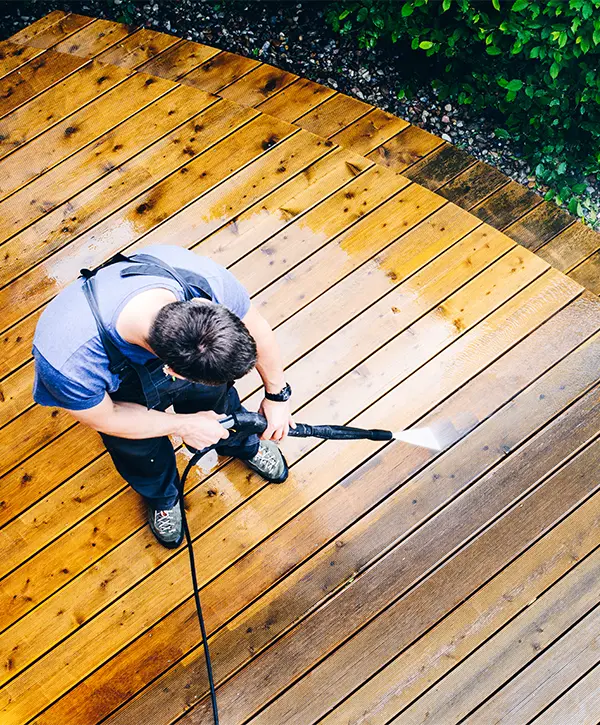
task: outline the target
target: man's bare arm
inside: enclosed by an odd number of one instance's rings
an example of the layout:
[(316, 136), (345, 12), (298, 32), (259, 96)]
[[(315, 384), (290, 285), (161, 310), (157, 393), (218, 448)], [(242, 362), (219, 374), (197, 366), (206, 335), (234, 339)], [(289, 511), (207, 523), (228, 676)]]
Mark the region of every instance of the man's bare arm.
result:
[(215, 444), (220, 440), (228, 437), (229, 433), (218, 421), (220, 416), (211, 411), (188, 414), (172, 414), (147, 409), (139, 404), (124, 402), (114, 402), (107, 393), (101, 403), (93, 408), (76, 411), (68, 411), (75, 419), (102, 433), (129, 439), (143, 439), (173, 435), (177, 435), (195, 448), (204, 448)]

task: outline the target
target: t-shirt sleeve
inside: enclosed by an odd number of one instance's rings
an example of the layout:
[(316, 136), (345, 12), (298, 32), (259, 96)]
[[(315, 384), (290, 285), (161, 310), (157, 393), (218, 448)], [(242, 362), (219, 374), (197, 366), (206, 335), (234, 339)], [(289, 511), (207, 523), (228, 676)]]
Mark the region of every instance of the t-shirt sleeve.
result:
[(35, 363), (35, 372), (33, 394), (35, 402), (41, 405), (53, 407), (59, 407), (71, 410), (82, 410), (94, 407), (102, 402), (106, 393), (106, 388), (101, 381), (87, 386), (67, 377), (55, 368), (40, 354), (38, 350), (34, 347), (33, 351)]

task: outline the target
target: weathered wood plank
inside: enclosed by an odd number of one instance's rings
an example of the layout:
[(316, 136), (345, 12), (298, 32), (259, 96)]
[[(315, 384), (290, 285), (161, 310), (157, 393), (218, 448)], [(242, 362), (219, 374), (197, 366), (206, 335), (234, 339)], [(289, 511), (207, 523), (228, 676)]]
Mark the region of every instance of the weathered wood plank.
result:
[(532, 251), (536, 251), (547, 242), (562, 231), (566, 229), (575, 222), (575, 218), (554, 204), (544, 201), (529, 212), (522, 216), (509, 226), (505, 228), (505, 233), (519, 243)]
[(245, 107), (256, 107), (298, 79), (297, 75), (288, 72), (266, 64), (262, 64), (221, 90), (220, 95)]
[[(77, 72), (20, 107), (0, 120), (0, 159), (14, 151), (49, 127), (54, 125), (104, 94), (112, 88), (123, 82), (130, 75), (119, 68), (107, 66), (93, 61)], [(77, 128), (70, 124), (69, 129)]]
[(584, 286), (597, 295), (600, 295), (600, 252), (596, 252), (586, 260), (571, 270), (569, 274), (575, 281)]
[(465, 209), (470, 209), (485, 198), (507, 184), (509, 180), (505, 175), (493, 167), (483, 162), (477, 162), (448, 182), (437, 189), (441, 195)]
[(93, 57), (104, 51), (115, 43), (121, 41), (133, 32), (133, 27), (103, 19), (97, 19), (92, 23), (83, 27), (55, 46), (54, 51), (89, 58)]
[(534, 192), (530, 191), (516, 182), (512, 181), (505, 185), (471, 209), (472, 213), (496, 228), (501, 230), (507, 227), (515, 220), (542, 203), (543, 198)]
[[(0, 163), (0, 169), (7, 168), (7, 179), (3, 183), (13, 186), (23, 181), (22, 170), (29, 175), (41, 168), (49, 168), (56, 159), (73, 152), (68, 158), (31, 181), (0, 203), (0, 238), (3, 242), (51, 212), (69, 199), (80, 193), (107, 174), (117, 169), (169, 133), (213, 104), (218, 99), (195, 89), (174, 88), (170, 82), (158, 79), (150, 85), (146, 84), (147, 76), (137, 74), (107, 97), (100, 108), (92, 107), (70, 118), (4, 163)], [(108, 133), (99, 134), (99, 116), (104, 126), (113, 127)], [(4, 186), (0, 192), (8, 190)]]
[(336, 94), (295, 120), (297, 125), (317, 135), (328, 138), (346, 127), (370, 111), (373, 107), (363, 102), (341, 94)]
[(401, 172), (425, 157), (437, 148), (445, 143), (439, 138), (417, 127), (411, 125), (402, 132), (368, 154), (367, 158), (395, 171)]
[[(506, 724), (510, 719), (525, 722), (533, 718), (556, 698), (557, 693), (562, 693), (576, 683), (588, 671), (600, 662), (600, 608), (597, 607), (520, 673), (506, 684), (470, 716), (468, 723), (484, 725), (491, 722)], [(600, 503), (592, 499), (585, 507), (594, 505), (597, 510)], [(583, 525), (581, 531), (591, 530)], [(590, 529), (598, 529), (599, 523)]]
[(413, 165), (406, 173), (408, 177), (435, 192), (441, 186), (475, 164), (475, 158), (450, 144), (444, 144), (421, 161)]
[(178, 81), (188, 73), (220, 52), (218, 49), (190, 41), (183, 41), (169, 47), (163, 52), (139, 66), (137, 70), (156, 76), (174, 81)]
[[(401, 714), (397, 721), (411, 725), (423, 722), (428, 716), (441, 722), (455, 723), (466, 717), (486, 697), (551, 644), (553, 640), (587, 614), (599, 601), (597, 583), (600, 572), (600, 551), (596, 551), (540, 597), (506, 627), (452, 671)], [(600, 459), (584, 453), (580, 455), (582, 461), (568, 466), (572, 476), (581, 476), (583, 461), (590, 465), (600, 465)], [(592, 543), (597, 547), (600, 542), (600, 508), (597, 508), (593, 530), (596, 534)]]
[(0, 116), (6, 115), (83, 66), (88, 61), (78, 57), (47, 51), (6, 76), (0, 82)]
[(567, 722), (571, 725), (596, 725), (600, 717), (600, 666), (597, 665), (537, 718), (536, 725), (560, 725)]
[(277, 94), (259, 104), (258, 108), (261, 112), (269, 114), (288, 122), (293, 122), (300, 116), (309, 112), (335, 94), (334, 90), (304, 78), (300, 78)]
[(72, 13), (65, 13), (61, 11), (55, 11), (19, 31), (9, 38), (11, 42), (45, 49), (50, 48), (79, 30), (95, 22), (94, 18)]
[[(596, 527), (598, 518), (598, 494), (596, 494), (541, 539), (416, 643), (403, 651), (382, 670), (322, 720), (326, 725), (336, 722), (354, 722), (362, 716), (372, 725), (388, 722), (458, 663), (469, 663), (468, 655), (518, 613), (527, 610), (528, 605), (573, 567), (597, 545)], [(489, 713), (489, 719), (482, 718), (485, 707), (468, 721), (485, 723), (498, 722), (510, 707)], [(475, 678), (478, 672), (472, 663), (471, 674)]]
[[(107, 707), (114, 707), (120, 703), (121, 696), (126, 697), (131, 691), (115, 690), (114, 686), (117, 681), (125, 686), (126, 678), (118, 676), (118, 672), (130, 672), (132, 665), (126, 664), (129, 656), (133, 656), (138, 671), (143, 670), (146, 676), (153, 677), (157, 672), (157, 667), (161, 667), (155, 652), (148, 652), (149, 639), (143, 638), (132, 645), (133, 652), (129, 655), (127, 650), (111, 661), (107, 669), (98, 670), (91, 678), (81, 683), (73, 692), (73, 696), (60, 701), (38, 721), (49, 723), (56, 717), (74, 718), (73, 722), (77, 722), (77, 718), (83, 718), (87, 715), (92, 719), (107, 713)], [(270, 562), (269, 568), (261, 564), (262, 554), (260, 549), (255, 551), (251, 557), (257, 564), (253, 566), (234, 567), (220, 577), (226, 579), (219, 584), (211, 585), (202, 592), (205, 609), (209, 618), (209, 629), (213, 629), (217, 622), (224, 622), (238, 607), (242, 607), (246, 597), (252, 598), (268, 588), (272, 577), (276, 579), (289, 571), (294, 566), (288, 557), (281, 562), (282, 569), (279, 573), (275, 563), (278, 558), (269, 554), (270, 548), (264, 554)], [(323, 470), (320, 461), (325, 462), (330, 469), (333, 462), (335, 467), (329, 471), (329, 477), (344, 476), (343, 470), (348, 471), (355, 467), (354, 456), (360, 447), (363, 455), (368, 455), (373, 446), (366, 446), (364, 442), (354, 442), (350, 449), (331, 443), (331, 447), (339, 448), (340, 455), (344, 450), (344, 455), (334, 456), (330, 447), (328, 451), (322, 447), (312, 454), (318, 458), (304, 473), (301, 468), (307, 463), (297, 465), (294, 469), (295, 481), (303, 481), (302, 490), (312, 482), (318, 470)], [(175, 626), (180, 634), (178, 645), (182, 644), (182, 637), (185, 631), (187, 649), (198, 642), (196, 630), (192, 631), (193, 607), (190, 601), (185, 607), (175, 611), (172, 616), (177, 620), (173, 622), (171, 618), (158, 622), (152, 629), (153, 638), (151, 643), (162, 643), (164, 647), (170, 641), (169, 651), (174, 654), (173, 649), (172, 627)], [(387, 423), (392, 427), (409, 424), (411, 415), (419, 415), (414, 407), (410, 412), (402, 411), (391, 400), (386, 409), (381, 402), (376, 405), (375, 415), (381, 424)], [(407, 476), (412, 465), (419, 467), (432, 455), (423, 453), (422, 449), (412, 449), (407, 457), (407, 451), (397, 447), (390, 447), (385, 452), (396, 452), (400, 457), (403, 466), (408, 466)], [(299, 538), (295, 538), (296, 543), (292, 548), (277, 536), (273, 543), (272, 551), (287, 552), (292, 556), (296, 556), (297, 548), (301, 542), (310, 541), (305, 523), (300, 522), (298, 530), (303, 532)], [(500, 378), (505, 380), (509, 386), (517, 382), (514, 376), (515, 368), (511, 363), (518, 346), (510, 355), (505, 372)], [(479, 395), (476, 391), (471, 401), (477, 411), (479, 405), (493, 405), (494, 395)], [(421, 408), (421, 398), (428, 398), (427, 388), (419, 391), (413, 402), (418, 403), (421, 410), (426, 410), (429, 402), (425, 399)], [(318, 517), (313, 520), (309, 509), (306, 516), (317, 525), (315, 531), (319, 538), (327, 534), (322, 527), (322, 520)], [(356, 479), (360, 484), (356, 491), (356, 496), (361, 491), (370, 491), (371, 487), (362, 483), (366, 472), (356, 472)], [(369, 469), (374, 474), (373, 485), (376, 489), (378, 482), (385, 481), (385, 476), (381, 476), (377, 469), (369, 465)], [(547, 340), (547, 336), (536, 336), (535, 331), (523, 344), (527, 346), (535, 342), (536, 337)], [(490, 380), (497, 380), (498, 364), (490, 370)], [(490, 387), (485, 375), (481, 385), (482, 390), (488, 390)], [(528, 375), (533, 372), (525, 365), (516, 368)], [(464, 410), (464, 402), (458, 400), (455, 406), (456, 411)], [(220, 587), (221, 583), (229, 593), (227, 598), (223, 599)], [(499, 354), (498, 344), (491, 344), (494, 356)], [(523, 334), (511, 326), (512, 332), (518, 336)], [(217, 491), (221, 488), (221, 484), (213, 479)], [(311, 580), (300, 577), (300, 581), (306, 584)], [(460, 384), (455, 375), (452, 385)], [(257, 636), (261, 636), (262, 629), (257, 628)], [(268, 494), (282, 493), (271, 489)], [(346, 506), (353, 498), (345, 498)], [(238, 597), (234, 599), (232, 595), (234, 591), (238, 593)], [(329, 560), (324, 557), (325, 564), (329, 567)], [(231, 588), (232, 581), (236, 581), (236, 587)], [(398, 486), (403, 480), (401, 476), (397, 482)], [(105, 686), (99, 687), (99, 682), (104, 682)], [(281, 529), (282, 535), (289, 529)], [(503, 325), (502, 330), (506, 332), (507, 326)], [(187, 622), (190, 626), (184, 627), (183, 622)], [(350, 455), (352, 459), (348, 461), (346, 454)], [(330, 591), (328, 582), (325, 591)], [(481, 416), (485, 417), (485, 413), (481, 409)], [(524, 359), (528, 359), (526, 349)], [(194, 688), (198, 681), (194, 678)], [(542, 305), (547, 305), (547, 298)], [(387, 468), (388, 462), (382, 463)], [(439, 378), (446, 380), (449, 376)], [(500, 399), (504, 399), (499, 391)], [(296, 537), (292, 530), (292, 538)], [(568, 314), (566, 309), (562, 314)], [(513, 310), (519, 310), (518, 306)], [(552, 320), (549, 324), (554, 324)]]
[(172, 46), (182, 42), (179, 38), (143, 28), (118, 42), (102, 53), (97, 57), (101, 62), (131, 69), (135, 69), (161, 53)]
[(211, 93), (218, 93), (224, 88), (259, 66), (259, 61), (234, 54), (222, 51), (200, 65), (185, 76), (185, 83), (194, 86)]
[(0, 79), (14, 71), (27, 63), (45, 51), (42, 49), (29, 47), (10, 42), (9, 40), (0, 42)]
[(568, 273), (600, 249), (600, 234), (582, 223), (577, 221), (537, 250), (537, 254), (561, 271)]

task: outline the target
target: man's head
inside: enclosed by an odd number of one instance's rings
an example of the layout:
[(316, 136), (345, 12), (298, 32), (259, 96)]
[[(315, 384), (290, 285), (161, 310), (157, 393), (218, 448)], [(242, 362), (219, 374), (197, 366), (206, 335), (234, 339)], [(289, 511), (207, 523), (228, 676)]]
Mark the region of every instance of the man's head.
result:
[(255, 341), (242, 321), (223, 305), (200, 300), (173, 302), (162, 307), (150, 327), (148, 342), (154, 353), (178, 375), (192, 381), (215, 385), (241, 378), (255, 366), (257, 353)]

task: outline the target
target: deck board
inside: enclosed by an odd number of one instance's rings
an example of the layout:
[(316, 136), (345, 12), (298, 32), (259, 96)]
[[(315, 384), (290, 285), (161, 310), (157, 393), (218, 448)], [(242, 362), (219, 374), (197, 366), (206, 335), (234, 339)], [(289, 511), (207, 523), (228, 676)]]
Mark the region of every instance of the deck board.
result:
[[(299, 420), (398, 428), (450, 416), (457, 420), (459, 439), (440, 453), (400, 445), (291, 439), (284, 444), (292, 473), (285, 486), (268, 486), (236, 461), (223, 460), (211, 474), (193, 471), (186, 496), (224, 721), (232, 723), (341, 723), (368, 714), (370, 722), (421, 722), (427, 710), (448, 723), (536, 707), (541, 718), (572, 711), (598, 663), (574, 633), (588, 631), (598, 592), (583, 585), (596, 577), (598, 530), (600, 300), (549, 265), (559, 258), (576, 270), (593, 260), (594, 240), (565, 214), (447, 143), (378, 109), (264, 64), (152, 31), (55, 12), (8, 42), (7, 50), (33, 39), (40, 54), (5, 58), (7, 89), (17, 68), (32, 80), (4, 119), (14, 134), (49, 107), (59, 115), (35, 127), (0, 160), (2, 237), (0, 436), (10, 444), (0, 466), (2, 493), (0, 504), (0, 718), (5, 725), (124, 725), (131, 722), (210, 723), (205, 674), (184, 549), (163, 550), (148, 531), (142, 503), (113, 470), (96, 434), (73, 422), (66, 412), (32, 405), (31, 338), (40, 309), (85, 266), (94, 266), (118, 250), (138, 250), (151, 243), (176, 243), (215, 258), (237, 275), (277, 331)], [(560, 677), (560, 690), (539, 689), (538, 661), (559, 662), (572, 651), (581, 655)], [(255, 373), (237, 385), (249, 408), (261, 402)], [(572, 602), (540, 637), (534, 628), (565, 599)], [(95, 71), (115, 78), (115, 86), (98, 94)], [(588, 697), (586, 712), (600, 718), (598, 704)], [(41, 57), (52, 67), (32, 68)]]

